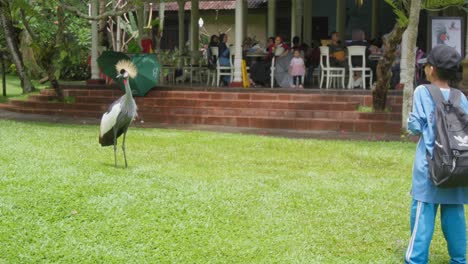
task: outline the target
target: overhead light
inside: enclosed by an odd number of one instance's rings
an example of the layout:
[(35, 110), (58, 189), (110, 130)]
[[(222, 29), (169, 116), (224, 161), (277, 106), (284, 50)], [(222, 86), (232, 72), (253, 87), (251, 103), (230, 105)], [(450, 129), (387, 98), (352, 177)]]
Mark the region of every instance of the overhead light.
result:
[(355, 0), (355, 2), (356, 6), (360, 7), (364, 4), (364, 0)]
[(203, 18), (202, 20), (201, 16), (198, 21), (198, 24), (200, 28), (202, 28), (204, 24)]

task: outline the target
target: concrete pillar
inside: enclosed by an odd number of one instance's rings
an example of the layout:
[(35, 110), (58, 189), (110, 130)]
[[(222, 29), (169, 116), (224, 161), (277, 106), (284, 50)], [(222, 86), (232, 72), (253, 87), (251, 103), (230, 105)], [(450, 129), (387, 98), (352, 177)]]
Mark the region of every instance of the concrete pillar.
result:
[(336, 29), (339, 33), (340, 39), (342, 43), (344, 43), (346, 36), (346, 24), (345, 26), (346, 20), (346, 1), (342, 0), (336, 0), (337, 7), (336, 14)]
[(236, 86), (241, 87), (242, 85), (242, 74), (241, 69), (242, 55), (242, 51), (243, 19), (243, 6), (244, 0), (236, 0), (235, 17), (235, 47), (234, 70), (234, 78), (232, 82), (232, 86)]
[(375, 39), (379, 33), (380, 30), (379, 25), (380, 25), (379, 12), (381, 5), (381, 0), (372, 0), (372, 12), (371, 17), (372, 15), (371, 28), (371, 39)]
[(314, 1), (307, 0), (303, 2), (304, 25), (303, 28), (303, 42), (309, 45), (311, 45), (312, 39), (313, 41), (312, 30), (313, 27), (312, 22), (312, 2)]
[(303, 32), (302, 28), (304, 15), (304, 1), (302, 0), (295, 0), (296, 2), (296, 30), (295, 28), (296, 34), (292, 37), (297, 36), (299, 36), (301, 41), (303, 40)]
[(191, 42), (190, 40), (191, 47), (191, 51), (196, 52), (194, 51), (198, 51), (199, 43), (199, 27), (198, 23), (199, 17), (199, 0), (191, 0)]
[[(248, 30), (248, 25), (247, 27), (248, 19), (248, 5), (247, 0), (244, 0), (243, 5), (243, 24), (242, 22), (243, 31), (242, 40), (244, 40), (248, 35), (249, 37)], [(252, 37), (254, 36), (249, 36)]]
[(268, 23), (267, 38), (276, 36), (276, 0), (268, 0)]
[[(91, 79), (100, 79), (99, 72), (98, 63), (97, 65), (98, 51), (98, 40), (99, 42), (98, 35), (98, 21), (96, 20), (92, 20), (91, 23), (91, 33), (92, 37), (91, 48)], [(96, 16), (98, 15), (98, 7), (99, 3), (98, 0), (94, 0), (92, 1), (91, 2), (91, 16), (95, 17)]]
[(291, 35), (290, 39), (292, 44), (292, 41), (293, 37), (297, 35), (297, 7), (296, 7), (298, 3), (297, 2), (299, 1), (295, 0), (291, 0)]
[(184, 12), (185, 12), (184, 8), (185, 4), (185, 0), (178, 0), (178, 23), (179, 21), (178, 30), (179, 43), (178, 47), (180, 52), (182, 52), (183, 51), (185, 46), (184, 29)]

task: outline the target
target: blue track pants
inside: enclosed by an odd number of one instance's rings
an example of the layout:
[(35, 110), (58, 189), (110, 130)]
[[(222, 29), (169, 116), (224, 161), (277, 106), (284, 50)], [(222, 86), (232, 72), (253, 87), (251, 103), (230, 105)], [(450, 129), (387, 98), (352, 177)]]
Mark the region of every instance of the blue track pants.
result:
[[(432, 239), (437, 211), (439, 204), (424, 203), (413, 199), (411, 210), (411, 238), (405, 256), (405, 263), (418, 264), (428, 263), (429, 247)], [(450, 264), (461, 263), (466, 263), (466, 226), (464, 210), (464, 205), (440, 204), (441, 212), (441, 224), (443, 233), (447, 243), (448, 251), (450, 258)]]

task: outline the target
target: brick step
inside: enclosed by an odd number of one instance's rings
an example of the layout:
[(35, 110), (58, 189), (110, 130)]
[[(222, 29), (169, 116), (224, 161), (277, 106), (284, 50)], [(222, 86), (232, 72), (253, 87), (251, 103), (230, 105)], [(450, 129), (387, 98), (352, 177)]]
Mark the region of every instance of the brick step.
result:
[(8, 111), (21, 113), (32, 114), (55, 115), (59, 115), (70, 116), (80, 118), (86, 117), (95, 118), (100, 118), (104, 112), (100, 111), (83, 110), (75, 109), (64, 109), (44, 108), (40, 108), (22, 107), (9, 104), (0, 104), (0, 109), (6, 110)]
[(105, 111), (108, 109), (108, 105), (100, 104), (93, 104), (85, 103), (87, 104), (79, 103), (69, 103), (57, 102), (35, 101), (12, 100), (8, 101), (11, 105), (23, 108), (27, 108), (36, 109), (34, 108), (43, 109), (52, 109), (56, 110), (67, 109), (85, 110), (98, 111)]
[(329, 94), (308, 93), (294, 94), (272, 93), (254, 93), (244, 92), (240, 93), (230, 92), (213, 92), (191, 91), (152, 91), (144, 97), (177, 99), (181, 98), (192, 99), (226, 100), (269, 101), (299, 101), (314, 102), (319, 101), (342, 102), (360, 102), (362, 97), (361, 95), (351, 96), (344, 96)]
[[(109, 97), (118, 97), (124, 94), (125, 93), (121, 90), (115, 89), (98, 89), (94, 90), (84, 89), (64, 89), (63, 91), (63, 95), (66, 96), (88, 96)], [(40, 91), (42, 95), (56, 95), (55, 91), (52, 89), (44, 89)]]
[[(113, 101), (117, 99), (113, 97), (104, 97), (84, 96), (74, 96), (74, 103), (81, 103), (102, 104), (109, 104), (113, 102)], [(40, 94), (38, 95), (33, 95), (29, 96), (29, 101), (48, 102), (53, 102), (57, 99), (55, 95), (46, 95)]]
[[(267, 101), (283, 101), (287, 100), (300, 101), (309, 101), (314, 102), (319, 101), (342, 102), (361, 102), (365, 96), (361, 95), (326, 94), (316, 93), (300, 93), (294, 94), (276, 93), (233, 92), (220, 92), (216, 91), (212, 92), (200, 91), (164, 91), (152, 90), (143, 98), (161, 98), (180, 99), (184, 98), (189, 99), (199, 99), (222, 100), (251, 100), (258, 101), (262, 100)], [(124, 93), (120, 90), (101, 89), (99, 90), (71, 89), (64, 89), (64, 96), (95, 96), (99, 97), (108, 96), (120, 96)], [(51, 89), (42, 90), (42, 94), (47, 95), (53, 95), (56, 93)]]
[[(139, 112), (139, 119), (149, 122), (154, 122), (170, 124), (193, 124), (216, 125), (242, 127), (261, 128), (269, 128), (299, 130), (340, 131), (344, 133), (349, 132), (357, 132), (386, 134), (400, 134), (401, 121), (349, 119), (306, 118), (276, 117), (264, 117), (254, 116), (250, 117), (240, 116), (193, 115), (183, 114), (164, 114), (148, 112)], [(103, 111), (98, 111), (74, 109), (63, 109), (41, 108), (21, 107), (16, 105), (0, 104), (0, 109), (16, 112), (32, 114), (57, 115), (80, 117), (101, 118)]]
[[(312, 103), (302, 102), (294, 102), (282, 101), (276, 102), (254, 101), (240, 101), (236, 100), (224, 101), (219, 101), (203, 100), (199, 99), (195, 100), (177, 99), (168, 99), (140, 98), (136, 98), (137, 105), (141, 108), (150, 108), (166, 106), (177, 107), (207, 107), (230, 108), (263, 109), (284, 109), (307, 110), (324, 110), (347, 111), (353, 111), (357, 109), (358, 103), (334, 102), (316, 102)], [(9, 103), (26, 107), (34, 107), (45, 108), (45, 104), (50, 104), (49, 107), (60, 108), (66, 108), (89, 109), (93, 110), (101, 109), (106, 110), (107, 108), (116, 98), (99, 97), (82, 97), (80, 96), (75, 98), (76, 102), (74, 103), (66, 103), (46, 101), (45, 99), (50, 99), (50, 97), (42, 98), (36, 95), (35, 100), (26, 101), (18, 100), (11, 100)]]
[(36, 101), (47, 102), (52, 101), (56, 99), (56, 97), (57, 96), (53, 95), (35, 94), (33, 95), (29, 95), (28, 100), (29, 101)]
[[(110, 104), (120, 96), (114, 94), (110, 96), (74, 96), (76, 103), (80, 103), (103, 104)], [(37, 95), (30, 95), (30, 99), (34, 101), (50, 101), (56, 98), (52, 95), (46, 95), (41, 94)], [(146, 97), (137, 97), (136, 100), (138, 104), (148, 105), (154, 104), (154, 101), (162, 98)], [(402, 107), (401, 103), (393, 103), (391, 104), (387, 104), (389, 109), (391, 109), (391, 112), (397, 113), (401, 113)], [(305, 100), (297, 100), (294, 102), (301, 102)], [(191, 101), (194, 99), (192, 98), (185, 99)], [(176, 99), (174, 98), (165, 98), (168, 99)], [(293, 97), (294, 100), (297, 99)], [(357, 103), (353, 101), (352, 103)]]
[(191, 100), (179, 99), (164, 99), (142, 98), (137, 98), (136, 102), (139, 107), (159, 107), (163, 106), (182, 107), (213, 107), (232, 108), (279, 109), (315, 110), (325, 110), (348, 111), (353, 111), (357, 109), (358, 103), (340, 102), (316, 102), (312, 103), (308, 102), (280, 101), (273, 102), (267, 101), (248, 101), (230, 100), (216, 101), (196, 99)]
[(140, 115), (140, 118), (145, 121), (172, 124), (192, 124), (217, 125), (241, 127), (264, 128), (302, 130), (340, 131), (344, 133), (349, 132), (377, 133), (382, 134), (400, 134), (401, 122), (389, 121), (361, 120), (344, 120), (322, 119), (316, 118), (312, 119), (300, 118), (276, 118), (254, 117), (224, 116), (207, 116), (185, 115), (180, 115), (150, 114), (146, 113)]
[(203, 116), (207, 115), (216, 116), (230, 116), (253, 117), (261, 117), (272, 118), (276, 117), (285, 118), (316, 118), (342, 120), (356, 120), (360, 119), (365, 120), (378, 120), (401, 121), (401, 113), (365, 113), (354, 111), (339, 111), (317, 110), (295, 110), (273, 109), (256, 109), (242, 108), (192, 107), (180, 107), (162, 106), (160, 107), (139, 107), (138, 111), (141, 115), (150, 114), (173, 115), (186, 115)]

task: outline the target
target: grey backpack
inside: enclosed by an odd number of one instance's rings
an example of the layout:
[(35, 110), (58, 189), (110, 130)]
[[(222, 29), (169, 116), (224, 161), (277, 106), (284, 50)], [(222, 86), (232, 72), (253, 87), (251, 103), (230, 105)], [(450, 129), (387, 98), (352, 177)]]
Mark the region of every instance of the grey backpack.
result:
[(457, 187), (468, 186), (468, 116), (460, 105), (460, 99), (463, 94), (458, 89), (450, 88), (450, 94), (448, 102), (445, 100), (439, 88), (433, 85), (425, 85), (430, 93), (432, 98), (435, 103), (435, 120), (436, 121), (434, 150), (432, 159), (428, 152), (427, 157), (429, 165), (429, 171), (430, 177), (434, 185), (441, 187)]

